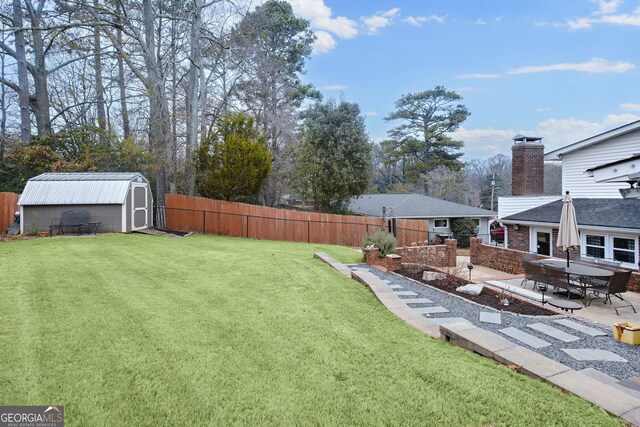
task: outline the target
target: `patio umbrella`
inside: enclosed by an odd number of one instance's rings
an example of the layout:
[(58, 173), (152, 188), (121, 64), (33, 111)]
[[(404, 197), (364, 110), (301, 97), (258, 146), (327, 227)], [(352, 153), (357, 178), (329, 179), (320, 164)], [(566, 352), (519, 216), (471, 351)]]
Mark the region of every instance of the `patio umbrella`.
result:
[(571, 197), (568, 190), (564, 197), (558, 233), (557, 243), (556, 246), (566, 252), (567, 256), (567, 266), (569, 266), (569, 251), (572, 249), (579, 248), (580, 244), (578, 227), (577, 226), (576, 214)]

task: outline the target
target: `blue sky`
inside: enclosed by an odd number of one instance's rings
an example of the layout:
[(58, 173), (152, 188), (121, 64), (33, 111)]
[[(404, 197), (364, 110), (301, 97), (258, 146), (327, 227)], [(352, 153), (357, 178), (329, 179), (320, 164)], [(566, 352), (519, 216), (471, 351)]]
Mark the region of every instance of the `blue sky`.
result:
[(484, 158), (500, 153), (510, 155), (511, 139), (517, 132), (542, 136), (548, 150), (568, 144), (640, 118), (640, 60), (637, 47), (640, 43), (640, 0), (530, 0), (526, 1), (478, 0), (290, 0), (296, 14), (309, 20), (318, 38), (304, 78), (322, 91), (325, 97), (357, 102), (367, 117), (367, 128), (373, 140), (382, 140), (394, 123), (382, 120), (394, 107), (394, 102), (404, 93), (424, 91), (440, 84), (459, 93), (472, 114), (455, 136), (465, 142), (465, 159)]

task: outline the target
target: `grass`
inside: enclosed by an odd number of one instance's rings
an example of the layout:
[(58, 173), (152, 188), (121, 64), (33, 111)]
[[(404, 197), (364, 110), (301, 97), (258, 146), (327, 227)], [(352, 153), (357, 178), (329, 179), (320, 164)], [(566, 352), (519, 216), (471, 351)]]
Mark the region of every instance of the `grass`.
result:
[(366, 289), (312, 258), (313, 252), (322, 250), (345, 262), (359, 261), (360, 256), (349, 248), (204, 236), (171, 239), (142, 235), (107, 235), (96, 238), (44, 239), (0, 244), (0, 405), (64, 405), (68, 426), (117, 425), (500, 425), (620, 425), (621, 421), (583, 400), (516, 373), (492, 361), (421, 334), (390, 314)]

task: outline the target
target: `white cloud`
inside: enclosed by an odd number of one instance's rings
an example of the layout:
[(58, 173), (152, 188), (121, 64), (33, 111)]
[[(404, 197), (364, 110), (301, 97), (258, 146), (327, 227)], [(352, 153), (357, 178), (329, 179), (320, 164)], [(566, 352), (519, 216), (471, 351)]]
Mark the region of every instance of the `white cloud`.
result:
[(445, 16), (433, 15), (427, 16), (409, 16), (402, 21), (413, 26), (420, 27), (423, 23), (430, 22), (435, 22), (441, 24), (443, 24), (445, 20)]
[(392, 24), (395, 18), (399, 16), (400, 8), (394, 8), (387, 11), (379, 12), (373, 15), (366, 17), (362, 17), (360, 18), (362, 22), (366, 28), (367, 33), (371, 35), (377, 34), (379, 30)]
[(470, 74), (462, 74), (455, 76), (459, 79), (490, 79), (499, 78), (501, 74), (490, 74), (476, 73), (472, 73)]
[(465, 142), (465, 157), (470, 158), (480, 157), (484, 158), (501, 153), (509, 156), (512, 143), (512, 137), (519, 133), (544, 137), (545, 151), (550, 151), (587, 138), (640, 119), (640, 115), (625, 113), (623, 114), (609, 114), (599, 122), (577, 119), (573, 117), (565, 118), (551, 118), (539, 122), (534, 130), (496, 129), (472, 129), (460, 128), (451, 136)]
[(538, 108), (534, 111), (539, 112), (549, 112), (553, 110), (549, 107), (545, 107), (543, 108)]
[(597, 0), (598, 10), (594, 13), (604, 14), (608, 14), (615, 13), (624, 0)]
[(371, 117), (378, 116), (378, 112), (374, 111), (370, 111), (365, 113), (365, 116)]
[(619, 108), (624, 111), (640, 111), (640, 104), (634, 103), (624, 103), (619, 105)]
[(488, 25), (488, 22), (481, 18), (479, 18), (474, 21), (474, 24), (479, 25)]
[(319, 54), (331, 51), (337, 44), (334, 36), (345, 39), (349, 39), (358, 35), (357, 23), (349, 18), (342, 16), (334, 17), (331, 8), (325, 5), (323, 0), (288, 0), (292, 7), (295, 14), (300, 17), (309, 20), (317, 38), (313, 48), (314, 54)]
[(330, 91), (342, 91), (348, 89), (348, 86), (344, 85), (337, 84), (333, 85), (326, 85), (320, 88), (323, 90)]
[(334, 49), (337, 43), (335, 39), (334, 39), (332, 35), (324, 31), (315, 31), (316, 40), (313, 45), (313, 54), (320, 54), (329, 52)]
[(624, 26), (640, 26), (640, 7), (635, 9), (630, 13), (622, 13), (616, 14), (620, 5), (622, 4), (622, 0), (617, 0), (603, 1), (597, 1), (598, 7), (590, 16), (571, 19), (566, 20), (566, 25), (572, 30), (579, 30), (591, 28), (594, 24), (604, 24)]
[(592, 58), (591, 60), (581, 63), (562, 63), (539, 66), (526, 66), (513, 69), (507, 71), (507, 74), (515, 75), (555, 71), (573, 71), (591, 73), (622, 73), (635, 68), (634, 64), (627, 62), (620, 61), (613, 63), (601, 58)]

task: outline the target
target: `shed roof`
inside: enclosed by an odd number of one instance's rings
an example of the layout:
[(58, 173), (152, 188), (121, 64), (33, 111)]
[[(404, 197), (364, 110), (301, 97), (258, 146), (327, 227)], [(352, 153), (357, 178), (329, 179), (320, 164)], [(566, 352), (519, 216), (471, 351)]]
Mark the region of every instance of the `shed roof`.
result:
[(495, 212), (419, 194), (411, 193), (413, 194), (369, 194), (356, 198), (352, 198), (349, 203), (349, 209), (355, 213), (365, 215), (378, 216), (382, 215), (382, 208), (387, 207), (387, 213), (388, 217), (411, 218), (484, 217), (493, 217), (497, 215)]
[(24, 206), (43, 205), (77, 205), (100, 204), (121, 204), (125, 202), (131, 181), (138, 178), (148, 182), (140, 173), (44, 173), (29, 180), (19, 199), (18, 205)]

